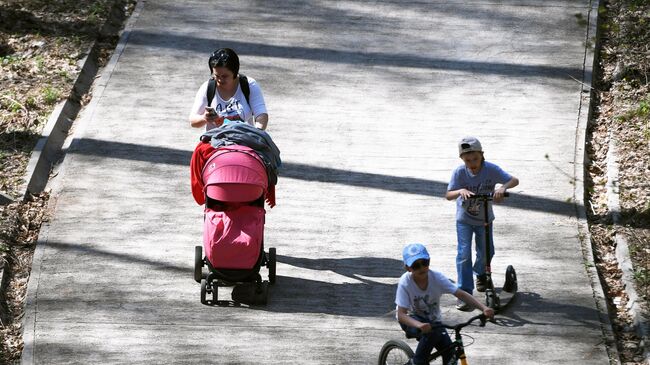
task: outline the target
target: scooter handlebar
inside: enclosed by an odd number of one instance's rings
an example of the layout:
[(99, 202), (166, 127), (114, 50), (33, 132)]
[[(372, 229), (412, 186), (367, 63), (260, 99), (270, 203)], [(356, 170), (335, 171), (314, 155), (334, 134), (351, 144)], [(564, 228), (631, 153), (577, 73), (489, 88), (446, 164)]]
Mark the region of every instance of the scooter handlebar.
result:
[[(494, 193), (488, 193), (486, 194), (476, 194), (472, 195), (469, 199), (475, 199), (488, 200), (492, 200), (494, 196)], [(505, 192), (504, 195), (504, 197), (509, 197), (510, 195), (510, 193), (509, 192)]]

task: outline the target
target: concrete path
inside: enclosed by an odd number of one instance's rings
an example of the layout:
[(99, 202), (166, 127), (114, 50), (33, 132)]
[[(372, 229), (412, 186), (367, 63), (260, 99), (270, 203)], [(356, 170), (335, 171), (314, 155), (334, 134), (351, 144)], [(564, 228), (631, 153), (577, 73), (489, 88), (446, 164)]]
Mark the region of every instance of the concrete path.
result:
[[(424, 242), (433, 254), (432, 266), (455, 279), (454, 204), (442, 198), (452, 169), (459, 163), (455, 141), (467, 134), (479, 136), (488, 158), (520, 178), (521, 184), (506, 205), (497, 207), (495, 277), (500, 284), (507, 264), (516, 266), (520, 283), (519, 297), (494, 326), (467, 329), (475, 342), (466, 350), (472, 364), (608, 364), (605, 342), (610, 330), (600, 306), (601, 289), (594, 282), (589, 255), (583, 256), (582, 150), (592, 59), (587, 46), (594, 26), (585, 25), (598, 5), (585, 0), (513, 1), (230, 1), (226, 2), (157, 0), (142, 3), (132, 20), (127, 42), (120, 46), (96, 87), (92, 102), (76, 125), (75, 137), (54, 187), (55, 211), (38, 244), (29, 285), (23, 362), (43, 364), (74, 363), (373, 364), (384, 341), (404, 337), (392, 316), (395, 285), (402, 272), (401, 249), (406, 242)], [(201, 242), (202, 210), (190, 197), (188, 163), (200, 132), (185, 121), (197, 87), (208, 77), (207, 55), (218, 46), (230, 46), (240, 53), (243, 72), (261, 83), (271, 117), (268, 130), (281, 150), (284, 165), (278, 185), (278, 206), (267, 211), (266, 244), (278, 248), (278, 281), (266, 307), (209, 307), (199, 303), (199, 285), (192, 280), (193, 247)], [(455, 311), (452, 298), (444, 298), (446, 320), (455, 322), (471, 315)]]

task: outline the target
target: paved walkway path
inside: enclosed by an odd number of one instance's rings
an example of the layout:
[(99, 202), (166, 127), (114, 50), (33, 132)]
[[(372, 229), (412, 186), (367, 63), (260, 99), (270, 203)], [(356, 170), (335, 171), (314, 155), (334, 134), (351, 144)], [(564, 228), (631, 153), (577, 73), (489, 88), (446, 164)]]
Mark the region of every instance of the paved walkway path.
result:
[[(472, 364), (530, 363), (608, 364), (604, 342), (609, 326), (601, 322), (600, 289), (593, 286), (588, 259), (583, 256), (582, 151), (586, 109), (582, 81), (590, 82), (590, 57), (585, 45), (592, 6), (589, 1), (338, 1), (228, 1), (148, 1), (138, 8), (124, 43), (100, 79), (92, 102), (76, 125), (75, 138), (54, 188), (56, 208), (38, 246), (29, 286), (23, 363), (67, 363), (372, 364), (385, 340), (403, 337), (392, 316), (395, 283), (402, 272), (400, 257), (405, 242), (424, 242), (433, 254), (432, 266), (455, 279), (454, 204), (442, 198), (452, 169), (459, 163), (455, 141), (467, 134), (479, 136), (488, 158), (520, 178), (521, 183), (507, 204), (496, 208), (496, 255), (493, 265), (498, 283), (508, 263), (516, 267), (520, 282), (520, 296), (495, 325), (467, 330), (475, 341), (468, 351)], [(242, 72), (260, 81), (271, 116), (268, 130), (281, 150), (284, 164), (278, 186), (278, 206), (267, 211), (266, 244), (278, 248), (278, 280), (266, 307), (223, 308), (200, 305), (199, 286), (192, 279), (193, 247), (201, 241), (202, 210), (190, 196), (188, 163), (200, 131), (190, 128), (185, 120), (199, 84), (208, 77), (207, 54), (223, 45), (240, 52)], [(454, 310), (452, 298), (446, 298), (444, 315), (451, 322), (470, 316)]]

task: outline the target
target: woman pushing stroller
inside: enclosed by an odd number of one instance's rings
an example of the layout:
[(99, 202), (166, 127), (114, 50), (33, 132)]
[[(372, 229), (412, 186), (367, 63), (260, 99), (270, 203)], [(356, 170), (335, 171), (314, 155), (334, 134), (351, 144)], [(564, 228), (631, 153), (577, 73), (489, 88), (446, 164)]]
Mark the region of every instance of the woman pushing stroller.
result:
[(268, 115), (261, 89), (255, 79), (239, 74), (240, 65), (238, 55), (231, 48), (220, 48), (211, 54), (208, 62), (211, 73), (211, 78), (202, 84), (197, 93), (189, 116), (189, 120), (192, 127), (199, 128), (204, 126), (208, 130), (221, 126), (225, 120), (240, 120), (263, 130), (267, 127)]
[[(264, 251), (264, 201), (272, 208), (275, 204), (275, 186), (277, 182), (277, 171), (281, 163), (278, 149), (264, 129), (268, 121), (268, 116), (260, 90), (254, 80), (238, 74), (239, 64), (237, 55), (231, 49), (226, 48), (215, 51), (210, 57), (209, 64), (214, 77), (203, 84), (197, 93), (190, 118), (193, 127), (206, 126), (206, 131), (201, 137), (190, 162), (191, 187), (194, 199), (199, 204), (204, 204), (203, 246), (197, 246), (195, 250), (195, 280), (201, 283), (201, 302), (208, 305), (206, 294), (212, 294), (212, 304), (218, 303), (217, 290), (219, 286), (230, 286), (250, 282), (255, 283), (255, 298), (252, 303), (266, 303), (267, 281), (263, 281), (259, 273), (260, 266), (266, 266), (269, 270), (269, 281), (272, 285), (275, 280), (275, 248), (270, 248), (268, 253)], [(209, 267), (207, 275), (202, 272), (205, 266)]]

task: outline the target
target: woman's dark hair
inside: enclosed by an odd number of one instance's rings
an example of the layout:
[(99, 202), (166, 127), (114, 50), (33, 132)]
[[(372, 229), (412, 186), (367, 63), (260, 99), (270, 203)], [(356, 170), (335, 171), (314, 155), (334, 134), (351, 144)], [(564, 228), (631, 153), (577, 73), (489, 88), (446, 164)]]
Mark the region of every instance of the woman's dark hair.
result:
[(224, 67), (231, 71), (235, 76), (238, 74), (240, 65), (238, 56), (235, 51), (229, 48), (220, 48), (212, 53), (209, 59), (209, 66), (211, 73), (215, 67)]

